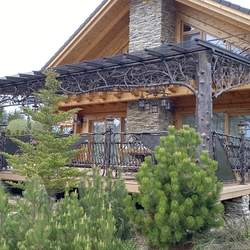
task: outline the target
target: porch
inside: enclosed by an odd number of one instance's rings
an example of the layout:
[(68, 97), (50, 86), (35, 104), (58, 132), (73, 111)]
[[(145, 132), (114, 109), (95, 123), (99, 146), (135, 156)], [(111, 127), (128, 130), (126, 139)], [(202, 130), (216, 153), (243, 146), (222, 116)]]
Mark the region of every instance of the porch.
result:
[[(72, 161), (70, 167), (85, 168), (90, 168), (95, 165), (101, 168), (103, 177), (105, 175), (108, 168), (115, 170), (122, 167), (124, 175), (132, 175), (138, 171), (146, 156), (150, 156), (152, 160), (153, 164), (157, 164), (154, 151), (156, 146), (160, 145), (160, 138), (168, 135), (168, 131), (142, 132), (132, 132), (128, 133), (122, 132), (116, 132), (112, 129), (114, 124), (109, 124), (105, 132), (86, 133), (82, 133), (79, 140), (68, 149), (83, 149), (81, 153), (77, 154)], [(218, 162), (218, 168), (216, 173), (218, 180), (227, 183), (237, 183), (244, 184), (250, 182), (250, 140), (242, 131), (239, 136), (228, 135), (211, 130), (212, 146), (212, 158)], [(8, 135), (1, 135), (1, 150), (11, 154), (22, 154), (17, 144), (13, 142)], [(0, 171), (7, 170), (7, 164), (5, 159), (2, 155), (0, 158)], [(16, 137), (25, 142), (30, 142), (30, 136), (26, 135)], [(70, 136), (69, 134), (62, 136)]]
[[(135, 175), (138, 171), (145, 157), (149, 156), (153, 159), (153, 164), (157, 164), (154, 152), (155, 146), (160, 145), (160, 137), (168, 135), (168, 131), (152, 132), (118, 133), (113, 131), (112, 127), (108, 127), (105, 132), (93, 133), (87, 133), (81, 134), (80, 140), (71, 148), (80, 148), (85, 149), (75, 157), (70, 167), (75, 167), (84, 170), (96, 166), (100, 168), (100, 174), (105, 177), (107, 168), (113, 169), (113, 176), (116, 177), (116, 172), (118, 168), (122, 168), (127, 190), (130, 192), (138, 192), (138, 184), (135, 179)], [(219, 181), (223, 182), (224, 185), (220, 200), (227, 200), (250, 194), (250, 178), (249, 174), (250, 170), (250, 157), (249, 153), (250, 145), (250, 140), (244, 137), (244, 133), (239, 137), (224, 134), (212, 131), (211, 136), (213, 144), (213, 150), (212, 154), (214, 159), (218, 161), (218, 169), (216, 173)], [(24, 177), (12, 173), (10, 169), (6, 168), (2, 168), (0, 172), (0, 180), (24, 181)], [(19, 152), (17, 146), (6, 136), (6, 146), (5, 151), (11, 153)], [(27, 136), (22, 138), (23, 141), (30, 141)], [(4, 163), (4, 161), (1, 157), (1, 162)]]

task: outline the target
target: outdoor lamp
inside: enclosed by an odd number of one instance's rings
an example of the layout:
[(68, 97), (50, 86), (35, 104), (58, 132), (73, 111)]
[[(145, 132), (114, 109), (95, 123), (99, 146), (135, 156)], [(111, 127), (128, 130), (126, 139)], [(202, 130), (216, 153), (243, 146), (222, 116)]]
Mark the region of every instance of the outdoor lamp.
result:
[(151, 101), (147, 100), (146, 99), (145, 104), (144, 110), (149, 110), (150, 108), (150, 102)]
[(172, 113), (173, 109), (173, 101), (171, 99), (167, 98), (166, 103), (165, 107), (164, 105), (166, 111), (171, 111)]
[(1, 126), (1, 131), (2, 135), (5, 134), (7, 128), (7, 124), (4, 120), (3, 122), (0, 126)]
[(84, 121), (84, 118), (80, 116), (79, 115), (76, 121), (75, 121), (77, 125), (81, 125), (81, 127)]
[(244, 135), (242, 136), (246, 135), (246, 131), (247, 127), (248, 124), (242, 121), (240, 121), (239, 125), (238, 123), (239, 131), (239, 135)]
[(39, 107), (38, 106), (36, 103), (32, 106), (32, 110), (35, 112), (37, 112)]
[(109, 115), (106, 119), (106, 125), (107, 129), (112, 129), (114, 124), (114, 117), (113, 119), (111, 115)]
[(161, 98), (161, 106), (164, 107), (167, 105), (168, 99), (166, 95), (164, 94), (166, 93), (164, 93)]
[(158, 113), (158, 103), (157, 105), (156, 100), (152, 105), (152, 113)]
[(141, 97), (139, 99), (139, 110), (141, 110), (145, 109), (145, 103), (146, 101), (143, 95), (141, 95)]

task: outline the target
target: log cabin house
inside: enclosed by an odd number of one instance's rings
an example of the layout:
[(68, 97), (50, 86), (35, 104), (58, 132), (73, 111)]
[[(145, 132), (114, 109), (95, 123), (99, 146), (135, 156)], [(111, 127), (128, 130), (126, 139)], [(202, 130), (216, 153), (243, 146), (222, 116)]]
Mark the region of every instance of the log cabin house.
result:
[[(33, 72), (33, 76), (21, 75), (14, 81), (25, 84), (42, 83), (43, 77), (41, 72), (47, 68), (54, 68), (59, 72), (63, 91), (68, 94), (68, 98), (58, 104), (61, 110), (66, 110), (77, 107), (81, 108), (74, 120), (74, 133), (97, 133), (105, 131), (107, 119), (111, 115), (115, 120), (115, 133), (153, 134), (166, 132), (168, 125), (173, 125), (178, 129), (187, 124), (193, 127), (200, 133), (203, 140), (202, 149), (208, 150), (211, 156), (219, 161), (219, 170), (218, 174), (223, 181), (243, 180), (248, 182), (248, 153), (245, 153), (243, 173), (240, 156), (241, 141), (238, 123), (243, 122), (247, 126), (250, 121), (250, 60), (249, 56), (250, 48), (250, 10), (223, 0), (104, 0), (90, 16), (52, 57), (39, 72)], [(244, 188), (237, 196), (249, 194), (250, 190)], [(1, 84), (6, 83), (10, 84), (11, 78), (1, 79)], [(250, 145), (244, 138), (245, 149)], [(152, 137), (146, 140), (154, 141)], [(143, 146), (147, 146), (144, 139)]]
[[(249, 67), (250, 10), (223, 0), (129, 0), (106, 0), (101, 3), (96, 10), (79, 28), (45, 65), (43, 69), (48, 68), (56, 68), (59, 73), (70, 72), (93, 72), (84, 77), (75, 78), (78, 85), (74, 84), (71, 89), (67, 86), (69, 98), (59, 104), (61, 108), (66, 110), (75, 107), (81, 108), (76, 118), (82, 122), (75, 123), (74, 133), (88, 133), (100, 131), (105, 129), (105, 119), (110, 115), (116, 120), (116, 132), (146, 132), (166, 131), (168, 126), (173, 124), (178, 130), (184, 123), (196, 128), (203, 138), (203, 149), (209, 150), (212, 156), (214, 151), (213, 144), (217, 144), (217, 153), (220, 149), (218, 143), (212, 139), (211, 131), (238, 136), (239, 130), (238, 124), (243, 121), (250, 122), (250, 113), (249, 104), (250, 100)], [(236, 155), (232, 154), (224, 159), (218, 159), (224, 165), (230, 156), (231, 161)], [(221, 180), (232, 176), (222, 169), (222, 175), (229, 175), (229, 177), (221, 176)], [(219, 136), (221, 141), (229, 138)]]

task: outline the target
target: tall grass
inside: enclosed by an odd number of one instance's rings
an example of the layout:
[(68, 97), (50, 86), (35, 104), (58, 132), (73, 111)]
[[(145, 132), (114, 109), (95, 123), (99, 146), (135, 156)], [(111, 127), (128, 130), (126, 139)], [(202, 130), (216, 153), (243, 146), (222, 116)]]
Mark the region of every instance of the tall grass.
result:
[(237, 249), (246, 250), (250, 250), (250, 221), (249, 217), (245, 215), (240, 216), (233, 214), (229, 215), (224, 215), (225, 225), (220, 228), (211, 230), (207, 234), (203, 235), (196, 235), (194, 239), (194, 245), (193, 250), (226, 250), (230, 249), (239, 250)]

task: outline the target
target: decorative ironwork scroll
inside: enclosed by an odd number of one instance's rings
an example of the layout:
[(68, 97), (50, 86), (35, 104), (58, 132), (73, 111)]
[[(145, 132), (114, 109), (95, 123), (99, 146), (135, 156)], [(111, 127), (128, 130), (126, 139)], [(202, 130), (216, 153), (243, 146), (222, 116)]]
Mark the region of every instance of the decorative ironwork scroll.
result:
[(236, 180), (242, 182), (243, 177), (245, 181), (249, 181), (250, 179), (250, 139), (245, 137), (243, 141), (241, 137), (240, 137), (224, 134), (213, 131), (213, 136), (217, 138), (220, 142), (220, 143), (223, 148), (225, 153), (226, 153), (228, 161), (231, 167), (233, 173)]
[(159, 59), (152, 62), (146, 62), (135, 65), (131, 65), (124, 67), (116, 66), (106, 69), (100, 69), (89, 72), (80, 72), (73, 75), (59, 77), (62, 82), (61, 90), (67, 94), (78, 94), (96, 91), (110, 91), (114, 90), (119, 91), (132, 91), (136, 88), (141, 88), (146, 87), (168, 85), (176, 84), (185, 86), (195, 93), (195, 89), (191, 86), (190, 81), (195, 74), (195, 62), (192, 55), (188, 55), (180, 58), (175, 58), (169, 61)]
[(233, 59), (221, 56), (214, 56), (212, 62), (212, 70), (213, 92), (213, 98), (217, 97), (221, 94), (231, 89), (242, 86), (249, 83), (250, 81), (250, 67), (244, 63), (242, 63), (238, 61), (233, 60)]
[[(60, 66), (54, 68), (60, 75), (58, 78), (62, 83), (59, 93), (70, 94), (80, 94), (97, 91), (121, 91), (130, 92), (137, 88), (148, 87), (178, 85), (187, 87), (197, 96), (197, 90), (190, 83), (191, 80), (198, 78), (200, 73), (197, 69), (199, 59), (197, 55), (202, 51), (211, 51), (212, 56), (211, 65), (213, 88), (213, 98), (230, 89), (249, 83), (250, 63), (249, 58), (237, 54), (222, 48), (212, 43), (199, 39), (175, 44), (168, 44), (153, 48), (140, 51), (103, 58), (91, 60)], [(45, 75), (40, 71), (35, 71), (30, 73), (0, 78), (0, 104), (11, 105), (17, 105), (22, 102), (28, 100), (33, 93), (44, 87)]]

